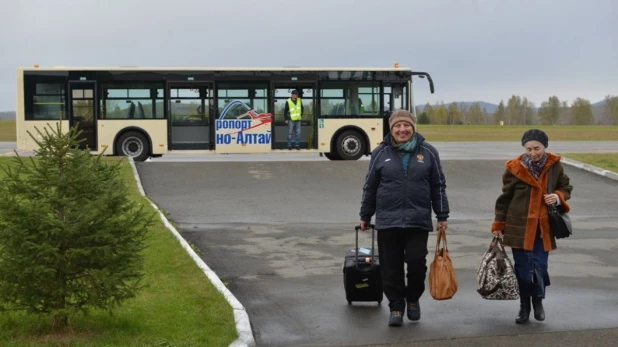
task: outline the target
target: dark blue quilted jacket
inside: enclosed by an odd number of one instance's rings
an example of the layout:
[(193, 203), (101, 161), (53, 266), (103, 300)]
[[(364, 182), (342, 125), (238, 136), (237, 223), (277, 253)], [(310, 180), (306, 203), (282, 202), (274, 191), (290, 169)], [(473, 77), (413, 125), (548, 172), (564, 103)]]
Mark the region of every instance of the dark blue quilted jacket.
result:
[(442, 169), (438, 152), (434, 147), (425, 141), (424, 137), (417, 133), (417, 144), (409, 160), (407, 170), (404, 170), (401, 159), (392, 145), (390, 134), (386, 136), (383, 142), (372, 152), (370, 162), (363, 189), (360, 213), (361, 220), (370, 222), (374, 214), (376, 218), (374, 223), (377, 230), (396, 227), (406, 228), (410, 227), (423, 229), (429, 231), (433, 230), (431, 214), (432, 207), (438, 221), (446, 221), (449, 215), (449, 206), (446, 191), (446, 181)]

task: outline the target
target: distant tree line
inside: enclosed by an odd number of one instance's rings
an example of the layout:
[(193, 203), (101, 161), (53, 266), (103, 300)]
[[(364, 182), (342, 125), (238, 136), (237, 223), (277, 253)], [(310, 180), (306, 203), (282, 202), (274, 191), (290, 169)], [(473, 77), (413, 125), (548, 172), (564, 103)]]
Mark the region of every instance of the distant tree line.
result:
[[(593, 107), (589, 100), (578, 98), (569, 106), (567, 101), (562, 101), (556, 96), (552, 96), (546, 101), (542, 102), (538, 108), (525, 97), (513, 95), (505, 102), (501, 100), (495, 112), (490, 114), (478, 101), (468, 106), (463, 103), (453, 103), (446, 105), (442, 102), (432, 105), (427, 103), (421, 111), (417, 108), (418, 120), (419, 124), (460, 125), (486, 125), (503, 123), (505, 125), (594, 125), (598, 124), (609, 125), (618, 125), (618, 96), (606, 95), (603, 106)], [(601, 117), (595, 117), (593, 110), (603, 109)]]

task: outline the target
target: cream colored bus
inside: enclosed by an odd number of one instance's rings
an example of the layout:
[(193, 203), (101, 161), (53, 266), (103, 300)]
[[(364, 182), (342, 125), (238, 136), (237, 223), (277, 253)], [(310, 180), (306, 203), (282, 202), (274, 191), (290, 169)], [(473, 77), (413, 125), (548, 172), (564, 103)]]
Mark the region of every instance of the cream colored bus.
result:
[(82, 131), (83, 145), (97, 154), (104, 149), (106, 155), (132, 156), (137, 161), (170, 153), (264, 153), (288, 150), (288, 127), (284, 119), (284, 107), (293, 90), (297, 90), (303, 105), (301, 125), (300, 152), (316, 152), (332, 160), (355, 160), (370, 153), (384, 138), (384, 120), (388, 113), (399, 108), (413, 111), (412, 76), (427, 77), (433, 94), (433, 83), (429, 74), (396, 66), (392, 68), (157, 68), (135, 67), (93, 68), (42, 67), (22, 68), (17, 69), (17, 149), (27, 151), (36, 150), (36, 144), (27, 133), (60, 120), (64, 129), (77, 124)]

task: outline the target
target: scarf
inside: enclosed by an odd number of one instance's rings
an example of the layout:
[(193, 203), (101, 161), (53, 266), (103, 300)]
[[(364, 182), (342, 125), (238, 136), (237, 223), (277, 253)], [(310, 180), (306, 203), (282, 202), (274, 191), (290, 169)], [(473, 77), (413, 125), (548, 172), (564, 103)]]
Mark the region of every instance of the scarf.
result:
[(409, 159), (416, 146), (417, 142), (417, 137), (415, 132), (411, 138), (408, 142), (397, 144), (392, 138), (393, 147), (395, 148), (396, 152), (401, 159), (404, 170), (408, 171), (407, 170)]
[(534, 178), (538, 180), (538, 179), (547, 159), (547, 155), (546, 152), (538, 162), (534, 162), (527, 154), (524, 154), (521, 161), (522, 165), (527, 169)]

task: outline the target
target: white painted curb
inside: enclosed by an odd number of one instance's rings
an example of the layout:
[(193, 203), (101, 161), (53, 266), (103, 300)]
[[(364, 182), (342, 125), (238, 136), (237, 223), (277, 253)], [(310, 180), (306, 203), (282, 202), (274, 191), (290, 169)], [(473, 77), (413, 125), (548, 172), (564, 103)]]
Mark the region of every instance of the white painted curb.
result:
[(253, 334), (248, 315), (245, 309), (232, 293), (228, 290), (218, 277), (195, 252), (187, 242), (169, 222), (160, 210), (145, 194), (133, 158), (129, 157), (129, 159), (137, 185), (142, 196), (144, 196), (152, 206), (159, 214), (164, 224), (168, 228), (199, 267), (206, 275), (213, 284), (224, 296), (233, 309), (237, 332), (239, 338), (229, 345), (232, 347), (238, 347), (245, 346), (252, 347), (256, 345)]
[(618, 174), (608, 170), (604, 169), (588, 164), (577, 161), (569, 158), (561, 157), (561, 162), (568, 165), (590, 172), (594, 173), (601, 176), (609, 178), (614, 180), (618, 180)]

